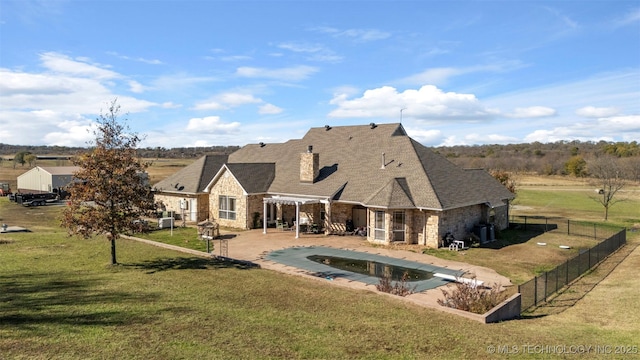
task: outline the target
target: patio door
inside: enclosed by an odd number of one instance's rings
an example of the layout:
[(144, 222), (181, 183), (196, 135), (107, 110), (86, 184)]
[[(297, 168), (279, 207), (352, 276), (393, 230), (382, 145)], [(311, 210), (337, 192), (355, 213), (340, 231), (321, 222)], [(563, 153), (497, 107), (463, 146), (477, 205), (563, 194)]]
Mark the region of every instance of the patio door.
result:
[(405, 211), (394, 211), (393, 214), (393, 241), (401, 241), (401, 242), (405, 241)]
[(366, 217), (367, 213), (365, 208), (355, 208), (355, 206), (352, 210), (352, 214), (353, 224), (355, 228), (361, 227), (365, 227), (367, 226)]

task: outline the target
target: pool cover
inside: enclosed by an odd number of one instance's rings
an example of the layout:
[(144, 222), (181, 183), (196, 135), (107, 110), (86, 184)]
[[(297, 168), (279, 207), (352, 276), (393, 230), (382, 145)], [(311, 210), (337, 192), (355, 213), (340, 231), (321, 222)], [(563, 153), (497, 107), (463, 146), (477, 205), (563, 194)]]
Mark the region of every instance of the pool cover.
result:
[[(312, 255), (321, 255), (371, 261), (413, 269), (449, 275), (456, 277), (462, 276), (463, 272), (440, 267), (428, 264), (374, 254), (319, 246), (312, 246), (310, 247), (294, 247), (273, 251), (267, 254), (265, 258), (278, 263), (308, 271), (313, 275), (332, 280), (336, 278), (341, 278), (373, 285), (379, 284), (380, 278), (337, 269), (328, 265), (318, 263), (306, 258)], [(451, 281), (438, 277), (434, 277), (429, 279), (420, 281), (408, 282), (406, 285), (416, 292), (420, 292), (438, 287), (448, 283)]]

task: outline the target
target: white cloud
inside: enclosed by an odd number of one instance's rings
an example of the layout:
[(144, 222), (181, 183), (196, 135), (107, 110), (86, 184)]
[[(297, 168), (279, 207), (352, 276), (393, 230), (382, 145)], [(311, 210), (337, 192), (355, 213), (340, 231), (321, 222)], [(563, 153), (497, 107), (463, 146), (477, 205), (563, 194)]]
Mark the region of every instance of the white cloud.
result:
[(188, 131), (200, 133), (207, 133), (211, 134), (220, 133), (228, 133), (233, 132), (239, 128), (240, 123), (236, 122), (226, 123), (222, 122), (218, 116), (207, 116), (209, 117), (197, 118), (191, 118), (188, 123), (186, 129)]
[(257, 98), (250, 94), (241, 93), (233, 92), (228, 93), (223, 93), (213, 97), (206, 101), (196, 104), (194, 108), (196, 110), (221, 110), (236, 107), (247, 104), (263, 103), (261, 99)]
[(554, 142), (562, 140), (599, 141), (612, 141), (617, 138), (622, 138), (622, 141), (632, 141), (640, 138), (640, 115), (623, 115), (582, 122), (571, 123), (570, 125), (554, 127), (550, 129), (538, 129), (525, 136), (524, 141), (529, 142), (539, 141), (544, 143), (549, 142)]
[(633, 135), (634, 131), (636, 133), (635, 138), (636, 140), (640, 139), (640, 134), (637, 133), (640, 132), (640, 115), (626, 115), (624, 116), (617, 116), (606, 118), (599, 119), (598, 122), (599, 127), (604, 128), (606, 132), (617, 133), (623, 133), (626, 135)]
[(619, 113), (619, 109), (612, 107), (599, 107), (588, 106), (577, 109), (575, 113), (580, 116), (588, 118), (595, 118), (608, 117), (616, 115)]
[(170, 109), (181, 108), (182, 106), (183, 105), (173, 103), (173, 102), (168, 101), (170, 102), (165, 102), (160, 105), (162, 108), (166, 109)]
[(405, 129), (409, 135), (415, 140), (423, 144), (428, 145), (433, 145), (441, 143), (445, 139), (441, 131), (436, 129), (426, 130), (417, 128), (407, 127)]
[(96, 124), (88, 121), (64, 121), (56, 125), (63, 131), (56, 131), (50, 132), (43, 136), (46, 143), (50, 145), (67, 146), (71, 146), (86, 145), (95, 139), (95, 136), (93, 132), (96, 128)]
[(282, 43), (278, 45), (279, 48), (287, 50), (298, 53), (304, 53), (309, 54), (307, 60), (335, 63), (342, 61), (343, 57), (335, 54), (335, 52), (331, 50), (320, 44), (315, 44), (303, 42), (290, 42), (286, 43)]
[(632, 9), (621, 17), (617, 19), (615, 19), (613, 23), (614, 27), (621, 27), (629, 25), (638, 22), (640, 22), (640, 8), (636, 8)]
[(362, 97), (350, 100), (346, 94), (335, 94), (330, 104), (339, 106), (336, 110), (331, 111), (328, 116), (333, 117), (347, 117), (364, 118), (377, 117), (398, 118), (400, 109), (406, 109), (402, 115), (416, 119), (429, 121), (444, 120), (480, 120), (493, 118), (498, 112), (494, 110), (485, 108), (473, 94), (462, 94), (451, 92), (446, 93), (432, 85), (426, 85), (417, 90), (411, 89), (399, 93), (395, 88), (388, 86), (365, 91)]
[(277, 69), (271, 69), (251, 67), (239, 67), (236, 72), (237, 76), (251, 78), (263, 78), (284, 81), (295, 81), (293, 82), (301, 81), (306, 79), (318, 71), (318, 68), (304, 65)]
[(283, 110), (283, 109), (272, 104), (266, 104), (259, 107), (259, 114), (278, 114), (284, 111)]
[(517, 138), (500, 134), (479, 134), (469, 134), (464, 137), (466, 144), (503, 144), (516, 143), (520, 141)]
[(482, 73), (486, 72), (491, 73), (501, 73), (508, 72), (523, 68), (528, 65), (516, 60), (510, 61), (502, 61), (489, 64), (463, 67), (444, 67), (430, 68), (418, 73), (409, 76), (399, 80), (399, 83), (425, 85), (423, 84), (441, 85), (446, 84), (450, 78), (463, 75), (477, 73)]
[(96, 64), (90, 64), (88, 58), (79, 58), (75, 60), (65, 55), (53, 52), (47, 52), (40, 55), (41, 63), (48, 69), (54, 72), (81, 77), (85, 77), (102, 80), (107, 79), (113, 79), (122, 77), (118, 73), (104, 68)]
[(92, 124), (87, 118), (92, 118), (107, 108), (109, 102), (117, 98), (118, 103), (126, 113), (142, 112), (158, 105), (152, 102), (118, 94), (117, 88), (140, 91), (142, 85), (108, 69), (103, 65), (97, 65), (82, 57), (73, 58), (53, 52), (48, 52), (40, 55), (41, 64), (44, 70), (37, 72), (26, 72), (0, 69), (0, 128), (11, 128), (11, 135), (0, 137), (0, 142), (16, 144), (36, 144), (78, 146), (85, 146), (87, 141), (93, 136), (86, 131)]
[(381, 40), (389, 38), (392, 35), (388, 32), (382, 31), (374, 29), (347, 29), (343, 30), (331, 27), (316, 27), (309, 30), (327, 34), (328, 34), (334, 37), (343, 37), (350, 38), (358, 42), (365, 42)]
[(556, 115), (556, 110), (548, 107), (540, 106), (534, 106), (530, 107), (522, 108), (517, 108), (511, 113), (506, 113), (505, 116), (510, 118), (514, 118), (518, 119), (523, 118), (533, 118), (550, 117)]
[(134, 80), (130, 81), (129, 82), (130, 91), (136, 93), (141, 93), (145, 91), (145, 87), (141, 84), (136, 81), (132, 81)]
[(223, 56), (216, 59), (219, 59), (220, 61), (229, 62), (245, 61), (253, 59), (252, 58), (252, 57), (247, 55), (230, 55), (226, 56)]
[(457, 76), (469, 72), (466, 70), (461, 68), (445, 67), (435, 68), (428, 69), (420, 73), (412, 75), (402, 80), (404, 82), (414, 84), (445, 84), (450, 77)]
[(108, 52), (106, 53), (117, 57), (121, 59), (135, 61), (153, 65), (159, 65), (163, 64), (163, 62), (157, 59), (148, 59), (140, 57), (136, 58), (120, 54), (116, 52)]
[(189, 88), (197, 85), (206, 84), (221, 80), (211, 76), (194, 76), (184, 72), (180, 72), (170, 75), (160, 76), (151, 82), (154, 89), (163, 90), (167, 90), (172, 92), (176, 92), (183, 88)]

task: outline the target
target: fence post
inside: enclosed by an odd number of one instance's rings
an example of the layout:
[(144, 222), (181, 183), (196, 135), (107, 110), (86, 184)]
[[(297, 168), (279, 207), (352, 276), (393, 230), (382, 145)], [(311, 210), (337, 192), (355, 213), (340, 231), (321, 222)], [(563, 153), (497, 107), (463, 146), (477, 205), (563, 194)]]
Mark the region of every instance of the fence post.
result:
[(548, 232), (548, 219), (549, 218), (545, 217), (545, 232)]
[(596, 225), (594, 222), (593, 226), (594, 234), (594, 239), (597, 239), (596, 234)]
[(545, 275), (544, 282), (544, 301), (548, 300), (547, 299), (548, 287), (548, 272), (545, 272), (544, 275)]
[(538, 303), (537, 294), (538, 296), (537, 285), (537, 277), (538, 276), (534, 277), (534, 305), (537, 305)]
[(571, 220), (567, 219), (567, 234), (570, 235), (570, 221)]

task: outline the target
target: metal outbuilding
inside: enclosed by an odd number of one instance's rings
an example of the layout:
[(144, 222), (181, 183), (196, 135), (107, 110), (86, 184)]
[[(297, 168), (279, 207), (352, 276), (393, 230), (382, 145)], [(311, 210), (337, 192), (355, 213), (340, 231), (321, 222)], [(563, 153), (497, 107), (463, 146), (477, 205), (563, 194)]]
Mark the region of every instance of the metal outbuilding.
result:
[(68, 185), (72, 182), (74, 173), (79, 170), (79, 167), (73, 166), (45, 167), (37, 166), (17, 177), (17, 190), (23, 193), (34, 192), (51, 192), (55, 189), (62, 188)]

